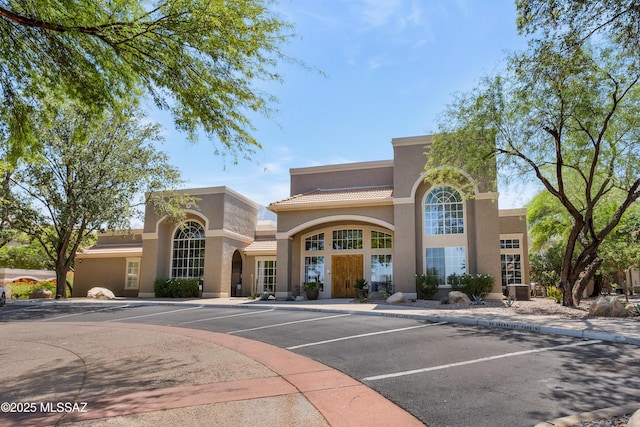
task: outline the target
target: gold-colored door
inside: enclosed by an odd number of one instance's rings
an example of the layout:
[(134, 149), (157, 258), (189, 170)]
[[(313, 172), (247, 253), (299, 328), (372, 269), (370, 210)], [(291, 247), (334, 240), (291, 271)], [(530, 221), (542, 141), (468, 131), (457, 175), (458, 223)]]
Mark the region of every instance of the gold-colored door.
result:
[(355, 293), (354, 282), (358, 279), (364, 277), (364, 257), (361, 253), (360, 255), (336, 255), (332, 256), (332, 298), (354, 297)]

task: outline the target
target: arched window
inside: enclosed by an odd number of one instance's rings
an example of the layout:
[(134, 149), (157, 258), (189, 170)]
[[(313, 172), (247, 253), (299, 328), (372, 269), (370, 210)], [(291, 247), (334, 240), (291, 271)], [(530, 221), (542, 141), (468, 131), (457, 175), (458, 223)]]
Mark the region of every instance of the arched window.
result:
[(433, 188), (425, 198), (425, 231), (426, 235), (437, 235), (460, 234), (464, 234), (464, 222), (463, 201), (459, 192), (452, 188), (447, 186)]
[(202, 278), (204, 269), (205, 235), (204, 229), (202, 225), (195, 221), (187, 221), (176, 230), (173, 240), (171, 278)]

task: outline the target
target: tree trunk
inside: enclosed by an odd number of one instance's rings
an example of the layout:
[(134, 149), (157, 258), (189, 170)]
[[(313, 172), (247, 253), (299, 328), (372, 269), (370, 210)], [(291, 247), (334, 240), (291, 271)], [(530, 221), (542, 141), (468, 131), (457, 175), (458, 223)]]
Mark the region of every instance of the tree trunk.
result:
[(599, 257), (595, 257), (591, 263), (586, 267), (583, 273), (580, 278), (576, 281), (572, 291), (573, 301), (575, 306), (579, 306), (584, 292), (589, 283), (595, 276), (596, 271), (601, 265), (604, 261)]
[(563, 296), (562, 305), (568, 307), (574, 307), (574, 304), (572, 290), (573, 286), (572, 286), (570, 281), (568, 280), (564, 280), (560, 282), (560, 287), (562, 290)]
[(66, 283), (67, 270), (65, 266), (56, 265), (56, 292), (55, 299), (66, 298), (66, 289), (67, 281)]

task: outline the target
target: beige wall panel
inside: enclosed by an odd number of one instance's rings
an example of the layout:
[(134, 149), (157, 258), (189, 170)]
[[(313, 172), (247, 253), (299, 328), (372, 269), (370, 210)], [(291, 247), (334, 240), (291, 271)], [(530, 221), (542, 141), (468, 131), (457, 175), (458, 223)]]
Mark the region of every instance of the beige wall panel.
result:
[(121, 258), (86, 258), (77, 261), (74, 278), (74, 286), (72, 294), (73, 297), (86, 297), (87, 291), (93, 287), (102, 287), (110, 289), (116, 296), (137, 296), (137, 291), (124, 291), (126, 275), (126, 257)]
[(101, 245), (119, 245), (138, 244), (142, 242), (142, 236), (140, 231), (133, 231), (132, 234), (126, 233), (109, 233), (99, 234), (96, 244)]
[(417, 247), (415, 242), (419, 240), (415, 225), (416, 221), (415, 210), (413, 204), (400, 204), (395, 206), (396, 218), (394, 237), (393, 264), (393, 279), (396, 291), (405, 293), (416, 294), (415, 281), (415, 276), (417, 272), (417, 264), (422, 270), (422, 262), (416, 264), (420, 258), (418, 254), (421, 253), (421, 249), (417, 252)]
[(276, 287), (279, 291), (284, 289), (289, 290), (291, 289), (291, 277), (289, 274), (291, 266), (292, 240), (287, 238), (277, 240), (277, 268)]
[(394, 197), (399, 198), (410, 197), (412, 188), (424, 170), (426, 159), (424, 154), (426, 145), (431, 143), (431, 136), (421, 136), (423, 137), (397, 138), (392, 140), (394, 147), (394, 159), (396, 166), (394, 169)]
[(154, 293), (154, 283), (157, 277), (158, 243), (158, 239), (148, 239), (143, 241), (143, 249), (141, 261), (141, 264), (139, 292), (142, 295), (150, 295)]
[(257, 216), (258, 210), (254, 207), (247, 204), (229, 195), (227, 195), (224, 200), (224, 229), (246, 236), (254, 238), (257, 222)]
[(386, 186), (393, 185), (393, 166), (368, 167), (366, 163), (352, 165), (354, 169), (346, 170), (340, 170), (320, 171), (316, 173), (298, 173), (292, 172), (291, 181), (290, 195), (296, 195), (312, 191), (320, 188), (325, 189), (358, 187), (381, 186)]
[(477, 271), (474, 273), (483, 274), (490, 274), (494, 276), (495, 280), (493, 294), (502, 295), (500, 260), (500, 249), (499, 245), (500, 235), (500, 228), (498, 219), (498, 206), (496, 201), (486, 199), (486, 200), (475, 200), (475, 225), (476, 247), (475, 255), (477, 259)]
[(392, 224), (393, 224), (393, 205), (385, 206), (372, 206), (345, 208), (320, 209), (300, 211), (287, 211), (278, 213), (278, 231), (282, 232), (286, 232), (294, 228), (306, 223), (328, 217), (345, 215), (352, 216), (361, 216), (365, 218), (372, 218)]

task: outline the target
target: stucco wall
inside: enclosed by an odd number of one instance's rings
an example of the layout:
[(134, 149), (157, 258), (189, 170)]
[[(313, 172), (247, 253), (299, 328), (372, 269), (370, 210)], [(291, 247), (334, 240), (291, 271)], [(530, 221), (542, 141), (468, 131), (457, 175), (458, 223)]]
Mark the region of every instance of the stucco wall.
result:
[(393, 164), (389, 161), (379, 161), (316, 167), (293, 169), (291, 171), (291, 178), (290, 195), (295, 195), (304, 193), (321, 188), (323, 189), (344, 188), (378, 186), (388, 186), (393, 185)]
[(138, 290), (124, 290), (126, 278), (126, 257), (118, 257), (116, 258), (87, 258), (77, 261), (74, 276), (74, 285), (72, 293), (72, 297), (86, 297), (88, 290), (95, 286), (108, 288), (117, 296), (125, 296), (130, 297), (137, 296)]
[(342, 217), (346, 216), (355, 218), (360, 216), (365, 223), (367, 218), (371, 218), (382, 221), (386, 223), (393, 224), (393, 205), (390, 204), (385, 206), (369, 206), (338, 208), (288, 211), (278, 212), (278, 232), (286, 232), (306, 223), (313, 222), (323, 218), (338, 217)]

